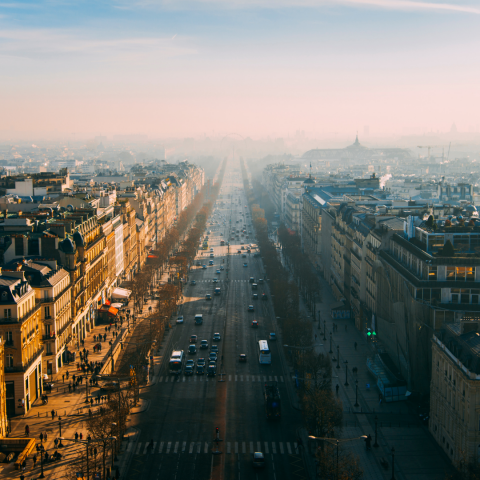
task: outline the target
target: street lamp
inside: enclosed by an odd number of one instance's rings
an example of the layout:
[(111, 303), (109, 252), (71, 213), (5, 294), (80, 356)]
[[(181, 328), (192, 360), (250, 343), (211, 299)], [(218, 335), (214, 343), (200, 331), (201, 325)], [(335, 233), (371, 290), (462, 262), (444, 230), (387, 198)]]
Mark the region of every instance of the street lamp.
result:
[(347, 386), (349, 386), (348, 379), (348, 360), (345, 360), (345, 381), (344, 385)]
[(332, 354), (333, 353), (332, 348), (332, 332), (330, 332), (330, 347), (329, 354)]
[(358, 407), (359, 406), (358, 401), (358, 378), (355, 382), (355, 388), (356, 400), (354, 406), (354, 407)]
[(361, 439), (367, 439), (367, 435), (362, 435), (362, 436), (346, 439), (339, 439), (327, 437), (320, 437), (310, 436), (307, 438), (314, 440), (322, 440), (327, 442), (331, 444), (332, 445), (336, 446), (337, 453), (336, 466), (336, 479), (338, 480), (339, 476), (339, 444), (351, 441), (353, 441)]
[(336, 368), (339, 369), (340, 369), (339, 360), (339, 345), (337, 345), (337, 364)]
[(41, 466), (41, 472), (39, 478), (44, 478), (43, 461), (43, 455), (45, 450), (43, 446), (43, 444), (41, 444), (38, 448), (40, 452)]
[(58, 418), (59, 424), (59, 442), (58, 446), (59, 448), (63, 448), (64, 446), (62, 442), (62, 428), (61, 417)]
[(376, 448), (380, 447), (379, 446), (377, 440), (377, 434), (378, 418), (376, 414), (374, 419), (375, 423), (375, 441), (373, 446)]
[(326, 341), (326, 321), (324, 318), (324, 329), (323, 336), (323, 340)]

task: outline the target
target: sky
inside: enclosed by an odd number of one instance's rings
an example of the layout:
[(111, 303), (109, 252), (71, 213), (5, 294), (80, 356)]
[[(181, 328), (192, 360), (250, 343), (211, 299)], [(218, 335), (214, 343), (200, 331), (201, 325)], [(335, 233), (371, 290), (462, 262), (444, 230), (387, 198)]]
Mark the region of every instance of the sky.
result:
[(233, 132), (254, 138), (294, 135), (298, 130), (317, 135), (353, 135), (367, 126), (371, 134), (389, 135), (449, 130), (454, 122), (459, 131), (479, 131), (480, 83), (480, 0), (197, 0), (48, 0), (30, 1), (0, 0), (0, 132), (20, 132), (40, 136), (55, 133), (72, 138), (88, 135), (145, 134), (152, 138), (226, 135)]

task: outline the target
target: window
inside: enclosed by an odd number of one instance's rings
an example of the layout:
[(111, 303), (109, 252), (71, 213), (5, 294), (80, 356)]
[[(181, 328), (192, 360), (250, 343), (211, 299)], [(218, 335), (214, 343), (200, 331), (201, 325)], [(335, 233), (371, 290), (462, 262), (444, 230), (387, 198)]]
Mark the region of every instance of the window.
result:
[(13, 368), (13, 355), (11, 354), (7, 354), (6, 357), (6, 364), (7, 368)]
[(467, 281), (475, 281), (475, 268), (473, 267), (466, 267), (466, 277)]
[(465, 281), (466, 279), (466, 268), (464, 267), (457, 267), (455, 268), (456, 272), (456, 281)]
[(13, 344), (13, 333), (12, 331), (8, 331), (7, 330), (5, 339), (6, 341), (6, 345), (12, 346)]
[(9, 318), (7, 319), (11, 318), (11, 309), (4, 309), (4, 318)]
[(51, 318), (50, 315), (50, 308), (51, 307), (47, 306), (45, 308), (45, 318), (47, 319)]
[(447, 266), (447, 272), (446, 276), (447, 280), (455, 281), (455, 267), (451, 266)]
[(437, 266), (430, 266), (429, 269), (429, 275), (428, 280), (435, 281), (437, 280)]

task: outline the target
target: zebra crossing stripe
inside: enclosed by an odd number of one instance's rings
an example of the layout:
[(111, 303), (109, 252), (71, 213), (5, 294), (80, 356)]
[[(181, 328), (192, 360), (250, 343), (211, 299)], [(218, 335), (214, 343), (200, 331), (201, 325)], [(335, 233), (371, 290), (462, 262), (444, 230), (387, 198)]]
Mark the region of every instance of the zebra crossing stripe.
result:
[(126, 451), (129, 452), (131, 451), (133, 445), (132, 443), (128, 443)]
[(189, 454), (193, 453), (194, 443), (195, 442), (191, 442), (190, 445), (189, 450)]
[(280, 381), (283, 382), (284, 382), (284, 380), (283, 376), (280, 376)]
[(172, 442), (168, 442), (167, 445), (166, 453), (169, 454), (170, 452)]
[(201, 452), (201, 442), (198, 442), (197, 447), (197, 454), (200, 454)]
[(288, 454), (291, 454), (292, 453), (291, 449), (290, 444), (289, 442), (286, 443)]
[(265, 446), (265, 453), (268, 454), (269, 454), (269, 449), (268, 442), (264, 442)]
[(208, 444), (209, 443), (205, 442), (204, 453), (208, 453)]
[(276, 450), (276, 446), (275, 442), (272, 442), (272, 454), (276, 454), (277, 453)]
[(156, 449), (157, 442), (154, 442), (151, 451), (152, 454), (155, 453), (155, 449)]
[(238, 454), (238, 442), (235, 442), (235, 454)]
[(249, 379), (249, 375), (246, 375), (246, 380), (248, 383)]
[(182, 380), (184, 383), (186, 379), (186, 377), (183, 377)]
[(279, 442), (279, 446), (280, 452), (283, 456), (284, 452), (283, 443), (281, 442)]
[(164, 442), (160, 442), (159, 451), (158, 453), (162, 453), (163, 448), (164, 444)]
[(276, 382), (278, 381), (277, 376), (274, 376), (275, 383)]
[(175, 444), (174, 451), (175, 455), (177, 453), (179, 445), (179, 442), (176, 442)]
[(243, 375), (240, 375), (240, 381), (243, 382)]
[(227, 454), (230, 454), (231, 452), (231, 443), (229, 442), (227, 442)]
[(163, 380), (163, 376), (162, 376), (159, 378), (159, 382), (162, 382)]
[(187, 442), (185, 440), (182, 444), (182, 453), (185, 453), (186, 447)]
[(242, 442), (242, 453), (245, 454), (246, 454), (246, 442)]
[(137, 456), (140, 452), (141, 447), (142, 443), (140, 441), (135, 452), (135, 453)]
[(254, 447), (253, 442), (250, 442), (250, 453), (254, 453)]
[(258, 441), (257, 444), (257, 451), (260, 452), (261, 450), (261, 442)]
[(263, 381), (266, 382), (267, 380), (266, 376), (263, 376)]
[(269, 381), (272, 381), (272, 376), (269, 376)]
[(232, 377), (233, 376), (229, 375), (229, 381), (231, 381)]

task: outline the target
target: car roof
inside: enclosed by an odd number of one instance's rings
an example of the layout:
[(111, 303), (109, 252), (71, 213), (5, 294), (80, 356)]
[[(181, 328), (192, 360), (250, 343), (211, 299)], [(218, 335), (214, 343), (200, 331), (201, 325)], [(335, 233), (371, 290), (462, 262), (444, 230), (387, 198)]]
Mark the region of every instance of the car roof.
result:
[(264, 459), (264, 454), (261, 452), (255, 452), (254, 454), (254, 458), (260, 459)]

